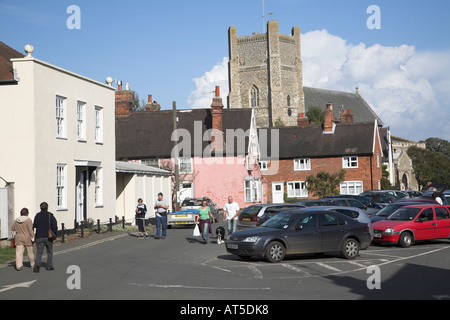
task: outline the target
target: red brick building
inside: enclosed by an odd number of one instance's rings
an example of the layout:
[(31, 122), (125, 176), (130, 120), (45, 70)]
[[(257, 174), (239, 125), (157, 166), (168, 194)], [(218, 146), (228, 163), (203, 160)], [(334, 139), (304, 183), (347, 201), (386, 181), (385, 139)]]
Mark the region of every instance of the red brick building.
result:
[[(265, 130), (278, 130), (279, 138), (279, 145), (270, 145), (270, 138), (266, 157), (262, 154), (260, 165), (263, 178), (263, 183), (268, 202), (283, 202), (285, 198), (313, 198), (312, 194), (307, 190), (306, 180), (309, 175), (316, 175), (320, 170), (333, 174), (345, 169), (345, 180), (340, 186), (340, 194), (358, 194), (366, 190), (379, 190), (382, 176), (381, 162), (383, 157), (378, 121), (353, 123), (353, 116), (350, 110), (342, 112), (339, 121), (335, 121), (333, 109), (330, 103), (325, 112), (325, 122), (323, 126), (317, 125), (308, 125), (304, 118), (299, 118), (299, 126), (293, 127), (270, 128)], [(275, 160), (277, 152), (279, 160)]]

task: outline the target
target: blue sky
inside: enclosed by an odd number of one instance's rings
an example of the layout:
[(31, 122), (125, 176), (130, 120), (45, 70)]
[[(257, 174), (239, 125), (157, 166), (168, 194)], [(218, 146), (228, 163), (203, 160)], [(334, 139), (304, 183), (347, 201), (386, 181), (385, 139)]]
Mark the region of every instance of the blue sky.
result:
[[(193, 0), (189, 1), (171, 0), (157, 1), (51, 0), (0, 0), (0, 40), (22, 53), (25, 44), (33, 44), (37, 58), (102, 82), (108, 76), (127, 83), (145, 100), (148, 93), (166, 109), (170, 109), (174, 100), (179, 108), (204, 107), (204, 101), (210, 101), (214, 85), (221, 85), (224, 100), (228, 91), (226, 77), (226, 59), (228, 55), (228, 27), (235, 26), (240, 36), (263, 31), (262, 12), (262, 0)], [(266, 20), (273, 19), (279, 21), (281, 33), (290, 34), (291, 28), (298, 25), (301, 29), (305, 85), (353, 92), (357, 85), (360, 92), (397, 136), (418, 141), (433, 136), (450, 140), (450, 129), (443, 128), (450, 118), (450, 77), (442, 70), (450, 66), (450, 38), (447, 34), (450, 29), (450, 0), (264, 0)], [(65, 13), (70, 5), (78, 5), (81, 11), (81, 30), (68, 30), (66, 23), (71, 14)], [(365, 23), (371, 15), (366, 12), (370, 5), (378, 5), (381, 13), (381, 30), (370, 30)], [(410, 116), (406, 110), (410, 110), (417, 116)], [(440, 121), (442, 131), (435, 121)]]

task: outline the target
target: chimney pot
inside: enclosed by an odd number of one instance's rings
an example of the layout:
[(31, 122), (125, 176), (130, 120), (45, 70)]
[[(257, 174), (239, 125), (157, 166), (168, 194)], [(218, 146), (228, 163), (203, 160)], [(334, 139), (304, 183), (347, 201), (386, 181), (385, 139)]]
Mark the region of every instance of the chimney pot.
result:
[(152, 95), (148, 95), (148, 103), (151, 104), (152, 102)]
[(220, 97), (220, 86), (216, 86), (215, 89), (215, 97)]

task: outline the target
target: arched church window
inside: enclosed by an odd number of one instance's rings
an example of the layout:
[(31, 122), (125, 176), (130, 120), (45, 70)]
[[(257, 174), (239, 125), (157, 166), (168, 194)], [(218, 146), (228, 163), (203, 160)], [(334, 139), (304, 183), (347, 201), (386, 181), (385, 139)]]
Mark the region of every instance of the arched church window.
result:
[(290, 107), (291, 105), (291, 98), (289, 94), (287, 97), (287, 106)]
[(254, 85), (251, 90), (251, 107), (259, 107), (259, 89)]

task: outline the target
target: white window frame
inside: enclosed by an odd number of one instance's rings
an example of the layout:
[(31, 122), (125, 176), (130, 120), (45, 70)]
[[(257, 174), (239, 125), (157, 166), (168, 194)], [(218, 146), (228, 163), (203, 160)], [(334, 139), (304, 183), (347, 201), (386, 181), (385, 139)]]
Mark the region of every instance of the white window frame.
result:
[(86, 103), (85, 103), (81, 101), (77, 101), (77, 129), (78, 141), (82, 141), (85, 142), (86, 140)]
[(343, 160), (343, 168), (345, 169), (349, 169), (358, 168), (359, 165), (358, 160), (358, 156), (346, 156), (342, 158)]
[(66, 119), (66, 98), (61, 96), (56, 96), (56, 137), (58, 138), (65, 139), (67, 138)]
[(101, 167), (97, 167), (95, 171), (95, 203), (96, 207), (102, 207), (103, 205), (103, 168)]
[(259, 180), (245, 180), (244, 183), (244, 189), (245, 201), (246, 203), (250, 203), (261, 202), (261, 181)]
[(57, 164), (56, 183), (56, 189), (57, 201), (56, 199), (57, 206), (57, 210), (66, 210), (67, 208), (67, 165), (65, 164)]
[(95, 142), (101, 144), (103, 143), (103, 108), (99, 106), (95, 106)]
[[(287, 197), (290, 198), (308, 198), (308, 194), (307, 183), (304, 181), (289, 181), (291, 182), (287, 182)], [(297, 185), (298, 183), (298, 187), (297, 189)]]
[(298, 158), (293, 160), (294, 162), (294, 171), (306, 171), (311, 170), (311, 159), (309, 158)]
[(182, 157), (181, 157), (179, 158), (178, 159), (179, 173), (182, 174), (192, 174), (193, 172), (193, 167), (192, 158)]
[(340, 183), (340, 194), (358, 195), (363, 192), (363, 182), (361, 181), (345, 181)]
[(259, 161), (260, 170), (263, 171), (267, 171), (268, 169), (268, 161)]

